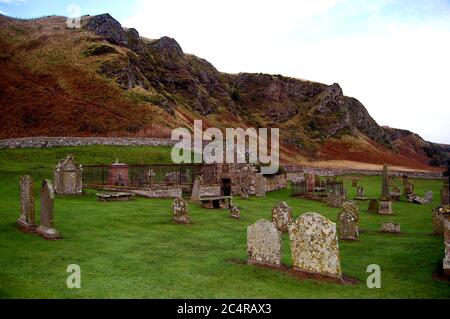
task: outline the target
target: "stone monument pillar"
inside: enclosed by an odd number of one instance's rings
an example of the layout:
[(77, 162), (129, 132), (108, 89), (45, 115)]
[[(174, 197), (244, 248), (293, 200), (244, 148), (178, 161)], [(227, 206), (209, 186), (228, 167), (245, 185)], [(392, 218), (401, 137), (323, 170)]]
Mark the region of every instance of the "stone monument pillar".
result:
[(383, 166), (382, 181), (381, 197), (379, 209), (379, 214), (387, 215), (391, 215), (395, 213), (392, 210), (392, 203), (389, 192), (388, 177), (388, 168), (386, 164)]

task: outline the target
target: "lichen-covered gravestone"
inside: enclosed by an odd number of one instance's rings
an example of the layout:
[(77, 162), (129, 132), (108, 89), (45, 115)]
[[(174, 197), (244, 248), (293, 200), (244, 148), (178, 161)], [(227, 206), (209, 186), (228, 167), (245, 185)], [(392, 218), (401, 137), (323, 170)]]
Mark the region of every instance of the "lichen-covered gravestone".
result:
[(310, 273), (317, 274), (339, 278), (342, 278), (336, 224), (317, 213), (307, 213), (300, 216), (295, 222), (290, 224), (289, 229), (289, 235), (291, 244), (292, 260), (294, 269)]
[(28, 232), (32, 232), (36, 229), (35, 218), (35, 210), (34, 183), (32, 177), (27, 175), (21, 177), (20, 182), (20, 205), (21, 203), (20, 212), (20, 216), (17, 221), (17, 225), (22, 229)]
[(173, 201), (172, 206), (173, 219), (176, 223), (183, 224), (189, 224), (190, 220), (188, 212), (188, 204), (181, 198), (177, 198)]
[(230, 217), (237, 219), (240, 219), (240, 212), (238, 207), (233, 205), (231, 205), (230, 208)]
[(445, 256), (443, 260), (443, 270), (445, 275), (450, 276), (450, 220), (446, 218), (444, 221), (444, 236), (445, 252)]
[(357, 240), (359, 234), (358, 229), (359, 213), (359, 209), (357, 204), (351, 201), (343, 202), (342, 208), (338, 215), (337, 219), (337, 223), (339, 238), (341, 240)]
[(254, 224), (247, 227), (247, 250), (249, 258), (248, 263), (251, 264), (260, 264), (275, 267), (279, 267), (281, 263), (281, 232), (276, 228), (274, 224), (266, 220), (259, 220)]
[(54, 227), (54, 200), (55, 196), (53, 186), (49, 180), (44, 180), (42, 184), (41, 193), (41, 204), (40, 221), (40, 225), (37, 229), (36, 232), (40, 235), (46, 239), (53, 240), (60, 239), (58, 231)]
[(332, 191), (327, 194), (326, 202), (327, 206), (335, 208), (337, 208), (341, 207), (344, 200), (344, 197), (336, 191)]
[(191, 197), (191, 201), (194, 202), (200, 202), (200, 193), (202, 182), (202, 178), (201, 176), (197, 176), (194, 181)]
[(276, 228), (282, 232), (286, 232), (288, 231), (288, 227), (292, 220), (292, 211), (291, 209), (285, 201), (278, 203), (272, 210), (272, 221), (276, 227)]
[(392, 223), (382, 223), (381, 232), (388, 233), (400, 233), (401, 227), (400, 229), (400, 224)]

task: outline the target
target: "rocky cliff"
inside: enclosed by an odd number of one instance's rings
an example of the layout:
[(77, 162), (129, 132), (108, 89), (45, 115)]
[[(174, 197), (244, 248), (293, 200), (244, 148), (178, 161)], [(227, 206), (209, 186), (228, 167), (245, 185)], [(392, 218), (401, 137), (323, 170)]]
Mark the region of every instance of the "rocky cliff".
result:
[(123, 28), (120, 23), (108, 14), (94, 16), (83, 16), (81, 22), (82, 29), (67, 29), (64, 17), (50, 17), (34, 20), (17, 20), (0, 15), (0, 67), (6, 71), (0, 86), (0, 104), (8, 120), (0, 129), (0, 138), (38, 135), (104, 135), (117, 134), (165, 137), (173, 126), (192, 126), (192, 119), (203, 118), (207, 126), (226, 127), (230, 126), (279, 127), (286, 158), (333, 159), (354, 160), (381, 163), (385, 161), (393, 164), (413, 166), (440, 165), (448, 158), (448, 147), (427, 142), (412, 133), (379, 126), (360, 102), (354, 98), (345, 96), (338, 84), (329, 85), (276, 75), (243, 73), (237, 74), (223, 74), (205, 60), (184, 52), (176, 40), (169, 37), (150, 39), (141, 37), (137, 30)]

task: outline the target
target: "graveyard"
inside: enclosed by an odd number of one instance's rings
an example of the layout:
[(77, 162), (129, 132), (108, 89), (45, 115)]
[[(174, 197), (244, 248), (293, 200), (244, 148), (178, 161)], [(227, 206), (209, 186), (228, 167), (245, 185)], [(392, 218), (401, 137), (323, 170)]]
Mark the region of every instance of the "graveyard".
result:
[[(340, 177), (347, 192), (347, 198), (362, 198), (341, 208), (308, 198), (292, 196), (291, 183), (285, 188), (265, 193), (265, 196), (233, 197), (234, 213), (232, 218), (228, 209), (208, 209), (188, 197), (184, 199), (189, 211), (189, 219), (179, 223), (172, 220), (173, 199), (134, 197), (124, 201), (99, 201), (97, 189), (84, 188), (81, 196), (56, 195), (54, 203), (54, 227), (62, 239), (46, 240), (37, 234), (23, 232), (18, 229), (16, 222), (20, 212), (20, 198), (19, 183), (23, 175), (30, 175), (34, 181), (36, 223), (41, 212), (41, 186), (43, 179), (51, 180), (56, 164), (70, 153), (81, 164), (115, 163), (116, 159), (129, 164), (157, 164), (170, 162), (170, 147), (81, 146), (43, 149), (12, 149), (0, 151), (0, 298), (450, 298), (449, 281), (440, 276), (444, 254), (444, 238), (434, 234), (432, 212), (441, 202), (440, 193), (444, 180), (409, 178), (409, 182), (420, 197), (430, 190), (435, 194), (429, 203), (420, 204), (411, 202), (402, 194), (399, 201), (391, 201), (393, 215), (368, 212), (369, 199), (373, 198), (386, 200), (386, 189), (382, 185), (382, 176), (353, 175)], [(358, 235), (350, 231), (339, 234), (350, 240), (338, 240), (340, 263), (338, 271), (342, 273), (345, 282), (334, 282), (296, 276), (290, 269), (293, 265), (290, 237), (286, 219), (274, 224), (280, 229), (281, 238), (275, 262), (280, 262), (281, 268), (266, 267), (250, 262), (247, 250), (248, 228), (264, 218), (272, 227), (272, 208), (277, 215), (289, 207), (293, 222), (299, 217), (328, 220), (336, 224), (338, 217), (347, 220), (355, 218), (353, 212), (359, 208)], [(381, 289), (369, 289), (366, 284), (367, 266), (375, 263), (381, 267)], [(78, 264), (81, 269), (81, 289), (68, 289), (66, 285), (68, 264)], [(402, 177), (395, 177), (392, 182), (402, 188)], [(313, 211), (323, 217), (307, 214)], [(396, 225), (402, 226), (397, 232)]]

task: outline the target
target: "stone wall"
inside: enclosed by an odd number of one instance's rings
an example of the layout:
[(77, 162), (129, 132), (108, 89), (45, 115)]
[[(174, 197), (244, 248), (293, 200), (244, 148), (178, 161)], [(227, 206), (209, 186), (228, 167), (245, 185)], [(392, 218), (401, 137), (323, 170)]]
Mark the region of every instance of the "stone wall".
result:
[(99, 137), (28, 137), (30, 138), (8, 139), (0, 140), (0, 149), (13, 148), (48, 148), (57, 147), (74, 146), (97, 145), (106, 145), (129, 146), (165, 146), (172, 147), (178, 142), (169, 139), (153, 138), (121, 138)]
[[(373, 176), (382, 174), (382, 170), (371, 170), (349, 169), (318, 168), (313, 167), (291, 166), (283, 166), (283, 167), (287, 173), (287, 179), (291, 181), (301, 179), (305, 173), (312, 173), (321, 176), (330, 176), (355, 175), (364, 175)], [(389, 170), (389, 174), (393, 176), (401, 176), (406, 175), (411, 178), (428, 178), (433, 179), (438, 178), (442, 178), (442, 173), (434, 172), (412, 171), (407, 171)]]

